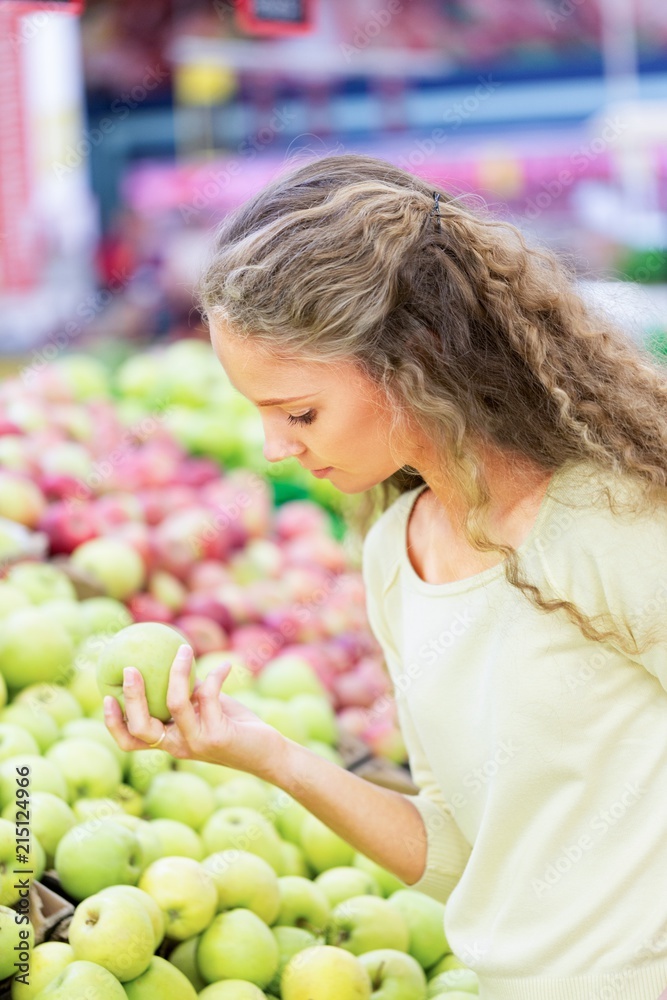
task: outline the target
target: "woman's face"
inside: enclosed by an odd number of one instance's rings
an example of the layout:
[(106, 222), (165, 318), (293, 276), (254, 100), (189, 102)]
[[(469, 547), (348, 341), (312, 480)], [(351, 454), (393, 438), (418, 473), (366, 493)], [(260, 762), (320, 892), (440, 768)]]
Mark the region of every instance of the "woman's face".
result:
[(362, 374), (352, 361), (337, 364), (281, 359), (268, 354), (250, 339), (240, 340), (222, 322), (211, 320), (211, 338), (214, 349), (233, 386), (257, 406), (263, 423), (265, 436), (264, 457), (274, 463), (294, 456), (309, 472), (330, 467), (325, 476), (342, 492), (352, 494), (365, 491), (386, 479), (409, 461), (393, 457), (389, 445), (390, 412), (386, 400), (375, 384)]

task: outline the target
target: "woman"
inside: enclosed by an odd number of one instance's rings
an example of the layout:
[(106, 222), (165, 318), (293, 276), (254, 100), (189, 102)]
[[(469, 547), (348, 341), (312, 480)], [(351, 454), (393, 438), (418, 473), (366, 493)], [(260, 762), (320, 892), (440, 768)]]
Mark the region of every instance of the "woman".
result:
[(292, 456), (348, 494), (380, 495), (383, 512), (365, 537), (363, 555), (368, 614), (393, 679), (399, 717), (419, 795), (411, 797), (369, 784), (278, 734), (220, 689), (230, 667), (213, 672), (188, 700), (188, 651), (172, 668), (169, 703), (175, 720), (166, 726), (148, 716), (139, 672), (127, 670), (127, 723), (113, 698), (107, 705), (107, 725), (126, 750), (158, 743), (176, 756), (219, 762), (259, 775), (286, 790), (348, 842), (412, 886), (447, 902), (446, 931), (453, 952), (478, 973), (483, 1000), (656, 1000), (667, 987), (667, 930), (664, 901), (667, 848), (667, 654), (660, 628), (667, 605), (667, 381), (648, 355), (583, 305), (562, 265), (549, 253), (527, 248), (517, 229), (486, 218), (407, 173), (367, 156), (325, 157), (275, 181), (224, 222), (201, 288), (216, 353), (234, 385), (260, 408), (269, 462)]

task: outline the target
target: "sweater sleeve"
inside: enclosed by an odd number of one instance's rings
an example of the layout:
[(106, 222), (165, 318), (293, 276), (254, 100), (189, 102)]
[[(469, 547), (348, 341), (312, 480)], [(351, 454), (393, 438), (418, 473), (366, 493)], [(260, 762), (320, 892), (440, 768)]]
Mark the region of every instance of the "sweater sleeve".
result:
[[(417, 795), (406, 796), (420, 813), (425, 827), (426, 862), (423, 874), (410, 888), (424, 893), (444, 903), (461, 877), (471, 852), (471, 846), (460, 831), (437, 783), (424, 752), (404, 696), (395, 684), (395, 679), (400, 671), (400, 659), (393, 641), (386, 627), (379, 600), (382, 576), (369, 553), (369, 546), (364, 544), (363, 574), (366, 591), (366, 610), (371, 629), (383, 652), (388, 671), (394, 683), (394, 692), (399, 724), (407, 750), (412, 778), (419, 791)], [(416, 841), (405, 839), (405, 849), (412, 854), (423, 851), (424, 839)]]

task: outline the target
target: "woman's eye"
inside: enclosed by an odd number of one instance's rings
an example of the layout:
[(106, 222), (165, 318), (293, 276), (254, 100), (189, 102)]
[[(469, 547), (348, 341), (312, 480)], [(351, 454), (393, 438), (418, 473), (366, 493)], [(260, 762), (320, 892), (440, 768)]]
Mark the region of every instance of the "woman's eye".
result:
[(288, 422), (292, 424), (311, 424), (315, 418), (315, 411), (309, 410), (308, 412), (300, 416), (288, 415)]

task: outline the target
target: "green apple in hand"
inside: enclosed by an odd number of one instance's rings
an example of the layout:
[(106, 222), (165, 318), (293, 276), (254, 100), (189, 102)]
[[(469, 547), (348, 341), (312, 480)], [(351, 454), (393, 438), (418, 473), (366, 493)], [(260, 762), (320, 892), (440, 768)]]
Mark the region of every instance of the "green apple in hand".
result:
[(373, 987), (372, 1000), (425, 1000), (427, 985), (425, 974), (419, 963), (409, 954), (391, 949), (379, 949), (359, 955), (359, 960), (369, 973)]
[(352, 866), (341, 866), (326, 870), (315, 878), (315, 884), (319, 886), (327, 897), (332, 908), (349, 898), (360, 895), (373, 895), (380, 896), (380, 890), (375, 879), (370, 874)]
[(162, 858), (152, 863), (141, 875), (139, 887), (153, 897), (162, 911), (165, 918), (166, 936), (176, 940), (184, 940), (198, 934), (211, 923), (217, 909), (218, 895), (213, 879), (200, 863), (190, 858), (174, 856)]
[(279, 953), (277, 942), (267, 925), (252, 911), (241, 907), (217, 915), (201, 936), (197, 950), (197, 962), (202, 977), (209, 983), (222, 979), (243, 979), (263, 989), (273, 978), (278, 967)]
[[(46, 863), (48, 868), (52, 866), (57, 845), (67, 831), (77, 823), (75, 814), (69, 805), (60, 797), (48, 792), (37, 791), (31, 792), (30, 799), (30, 825), (32, 833), (43, 847), (46, 854)], [(2, 816), (14, 825), (16, 819), (17, 803), (13, 801), (3, 808)]]
[[(179, 648), (188, 644), (181, 633), (169, 626), (161, 623), (144, 622), (131, 625), (118, 631), (101, 651), (97, 665), (98, 685), (102, 694), (115, 696), (124, 709), (123, 684), (123, 671), (125, 667), (134, 667), (142, 674), (150, 716), (165, 722), (172, 718), (166, 703), (170, 670)], [(194, 660), (190, 670), (190, 693), (194, 685)]]
[(89, 821), (75, 825), (64, 834), (57, 847), (55, 855), (55, 867), (65, 892), (77, 900), (82, 900), (109, 886), (120, 884), (136, 884), (142, 869), (142, 856), (140, 843), (135, 832), (108, 819)]
[(127, 995), (118, 979), (106, 969), (99, 965), (85, 960), (77, 960), (68, 965), (37, 995), (36, 1000), (127, 1000)]
[(201, 862), (204, 857), (204, 849), (200, 837), (191, 826), (179, 821), (165, 818), (150, 821), (150, 825), (157, 835), (161, 845), (161, 856), (180, 856), (189, 857)]
[(281, 905), (279, 879), (274, 870), (264, 859), (250, 852), (230, 849), (210, 854), (202, 863), (213, 879), (218, 893), (218, 911), (242, 908), (251, 910), (268, 925), (272, 924), (277, 918)]
[(284, 876), (278, 879), (280, 898), (280, 908), (275, 921), (276, 926), (293, 926), (305, 929), (316, 935), (323, 933), (330, 919), (331, 909), (327, 898), (321, 888), (307, 878), (299, 876)]
[(128, 1000), (168, 1000), (172, 998), (180, 1000), (196, 1000), (197, 996), (194, 988), (188, 979), (175, 965), (156, 955), (151, 961), (148, 967), (139, 977), (124, 983), (125, 992)]
[(344, 901), (334, 908), (327, 933), (327, 943), (347, 950), (357, 955), (373, 950), (390, 948), (395, 950), (407, 952), (410, 940), (408, 926), (402, 914), (385, 899), (369, 895), (362, 895)]
[(339, 948), (323, 945), (308, 948), (299, 952), (290, 960), (285, 968), (281, 981), (281, 992), (282, 1000), (341, 1000), (370, 1000), (372, 992), (371, 980), (368, 972), (355, 956)]
[(146, 814), (151, 820), (159, 818), (177, 820), (190, 826), (195, 830), (200, 830), (215, 811), (213, 792), (210, 786), (201, 778), (196, 775), (176, 770), (156, 775), (146, 793), (144, 805)]
[(354, 848), (333, 831), (316, 816), (309, 814), (303, 821), (300, 834), (300, 845), (303, 850), (307, 861), (316, 872), (320, 873), (331, 868), (351, 865), (354, 855)]
[(34, 943), (34, 930), (31, 923), (18, 922), (23, 920), (16, 911), (0, 904), (0, 980), (16, 973), (15, 963), (20, 960), (21, 948), (27, 947), (30, 954)]
[(402, 888), (389, 897), (388, 903), (400, 912), (407, 923), (410, 934), (409, 952), (420, 964), (425, 969), (429, 969), (450, 951), (444, 929), (445, 905), (417, 891)]
[(77, 960), (90, 961), (102, 966), (123, 982), (137, 977), (147, 968), (152, 958), (155, 945), (155, 932), (147, 909), (141, 901), (132, 899), (126, 894), (93, 895), (78, 904), (70, 925), (68, 935)]
[(147, 893), (136, 886), (126, 885), (114, 885), (103, 889), (97, 894), (97, 898), (115, 897), (121, 899), (126, 898), (138, 903), (144, 907), (152, 923), (154, 935), (154, 950), (158, 948), (164, 938), (165, 924), (163, 913), (154, 899)]
[(37, 946), (31, 951), (29, 973), (26, 977), (26, 982), (20, 981), (15, 977), (11, 983), (11, 1000), (32, 1000), (75, 959), (72, 947), (68, 943), (53, 941), (47, 941)]

